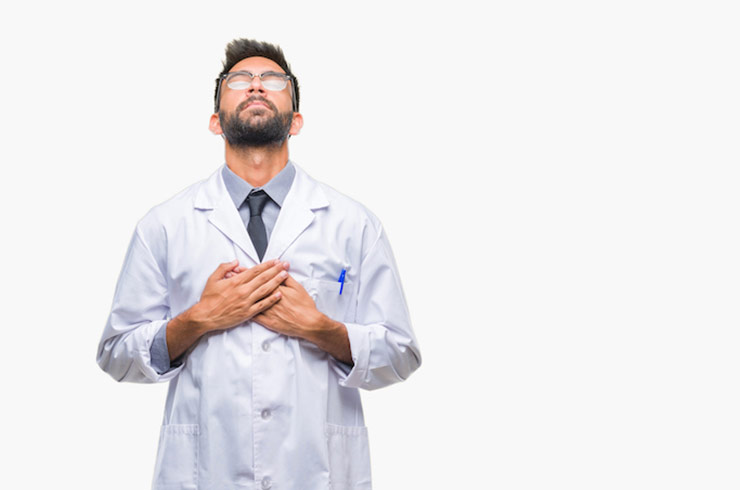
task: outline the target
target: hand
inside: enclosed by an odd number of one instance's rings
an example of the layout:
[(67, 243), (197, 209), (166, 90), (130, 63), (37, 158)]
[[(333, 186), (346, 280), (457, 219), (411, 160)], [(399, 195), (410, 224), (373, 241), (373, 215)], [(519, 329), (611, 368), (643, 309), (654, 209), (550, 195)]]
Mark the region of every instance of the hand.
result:
[(287, 263), (276, 260), (260, 264), (250, 269), (239, 266), (236, 261), (222, 264), (213, 272), (207, 281), (199, 302), (189, 311), (188, 320), (201, 326), (200, 330), (204, 333), (209, 331), (226, 329), (248, 320), (278, 302), (282, 293), (276, 289), (287, 278)]
[(275, 331), (291, 337), (305, 338), (310, 335), (310, 331), (320, 322), (322, 314), (318, 311), (312, 298), (297, 281), (288, 275), (278, 290), (282, 297), (280, 304), (276, 304), (255, 316), (254, 320)]
[(210, 331), (225, 329), (239, 324), (277, 303), (282, 295), (277, 289), (287, 275), (288, 264), (277, 260), (260, 264), (250, 269), (239, 266), (236, 260), (229, 263), (222, 263), (208, 278), (199, 302), (167, 323), (166, 339), (170, 360), (177, 359), (204, 334)]
[(353, 364), (347, 330), (345, 325), (329, 318), (318, 310), (312, 298), (300, 284), (289, 275), (279, 287), (277, 292), (282, 295), (281, 300), (256, 315), (253, 319), (267, 328), (287, 336), (300, 338), (310, 341), (339, 360), (348, 364)]

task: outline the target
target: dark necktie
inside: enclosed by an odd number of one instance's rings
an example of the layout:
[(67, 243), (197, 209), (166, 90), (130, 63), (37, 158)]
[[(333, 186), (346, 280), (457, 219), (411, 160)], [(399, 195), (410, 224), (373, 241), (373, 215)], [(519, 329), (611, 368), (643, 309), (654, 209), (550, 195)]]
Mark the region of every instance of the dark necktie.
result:
[(266, 250), (267, 244), (267, 238), (265, 226), (261, 216), (265, 205), (270, 198), (263, 190), (250, 192), (246, 200), (250, 211), (250, 217), (247, 228), (249, 235), (261, 261)]

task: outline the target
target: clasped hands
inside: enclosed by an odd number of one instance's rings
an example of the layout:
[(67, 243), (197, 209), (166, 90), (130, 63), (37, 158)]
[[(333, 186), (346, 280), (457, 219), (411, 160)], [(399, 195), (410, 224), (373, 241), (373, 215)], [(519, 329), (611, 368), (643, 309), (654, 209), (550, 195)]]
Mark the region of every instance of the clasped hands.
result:
[(221, 264), (211, 275), (207, 281), (198, 304), (194, 307), (193, 318), (199, 320), (207, 331), (221, 330), (233, 327), (248, 320), (252, 319), (275, 331), (290, 336), (303, 338), (309, 333), (305, 332), (320, 321), (320, 315), (312, 299), (302, 286), (288, 274), (289, 263), (273, 260), (248, 268), (239, 265), (237, 261)]
[(199, 302), (187, 311), (185, 322), (196, 327), (198, 337), (204, 333), (231, 328), (251, 319), (274, 331), (287, 336), (300, 338), (310, 341), (342, 362), (352, 365), (349, 339), (345, 325), (331, 319), (319, 311), (310, 295), (288, 272), (289, 264), (276, 259), (248, 268), (239, 265), (237, 261), (220, 264), (207, 280)]

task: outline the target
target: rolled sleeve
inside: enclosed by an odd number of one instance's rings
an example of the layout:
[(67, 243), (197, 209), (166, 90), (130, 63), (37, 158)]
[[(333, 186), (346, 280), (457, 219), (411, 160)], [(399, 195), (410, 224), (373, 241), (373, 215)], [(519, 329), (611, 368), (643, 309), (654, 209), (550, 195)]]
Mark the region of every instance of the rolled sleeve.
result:
[(389, 244), (381, 228), (378, 237), (374, 244), (369, 250), (360, 266), (356, 322), (346, 323), (354, 366), (340, 380), (340, 386), (373, 390), (407, 379), (421, 365), (421, 355), (412, 327), (399, 276)]
[(167, 323), (165, 323), (156, 333), (152, 342), (150, 350), (151, 363), (153, 368), (160, 374), (167, 372), (170, 368), (170, 363), (169, 354), (167, 346), (166, 335)]
[[(146, 383), (167, 381), (175, 376), (181, 368), (162, 370), (162, 363), (158, 356), (152, 356), (152, 347), (158, 352), (158, 347), (154, 344), (159, 335), (163, 336), (170, 313), (166, 281), (158, 263), (137, 227), (131, 240), (117, 285), (112, 308), (98, 348), (97, 362), (100, 367), (118, 381), (125, 381)], [(164, 346), (166, 352), (166, 336)]]

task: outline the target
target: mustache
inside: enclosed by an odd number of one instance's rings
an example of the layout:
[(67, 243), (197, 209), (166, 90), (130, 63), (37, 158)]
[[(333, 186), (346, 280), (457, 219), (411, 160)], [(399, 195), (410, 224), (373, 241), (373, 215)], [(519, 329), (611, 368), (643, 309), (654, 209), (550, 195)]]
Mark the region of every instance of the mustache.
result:
[(259, 95), (253, 95), (243, 102), (237, 106), (237, 112), (241, 112), (243, 110), (251, 103), (257, 101), (261, 102), (265, 104), (269, 107), (275, 112), (278, 113), (276, 106), (271, 102), (265, 98)]

